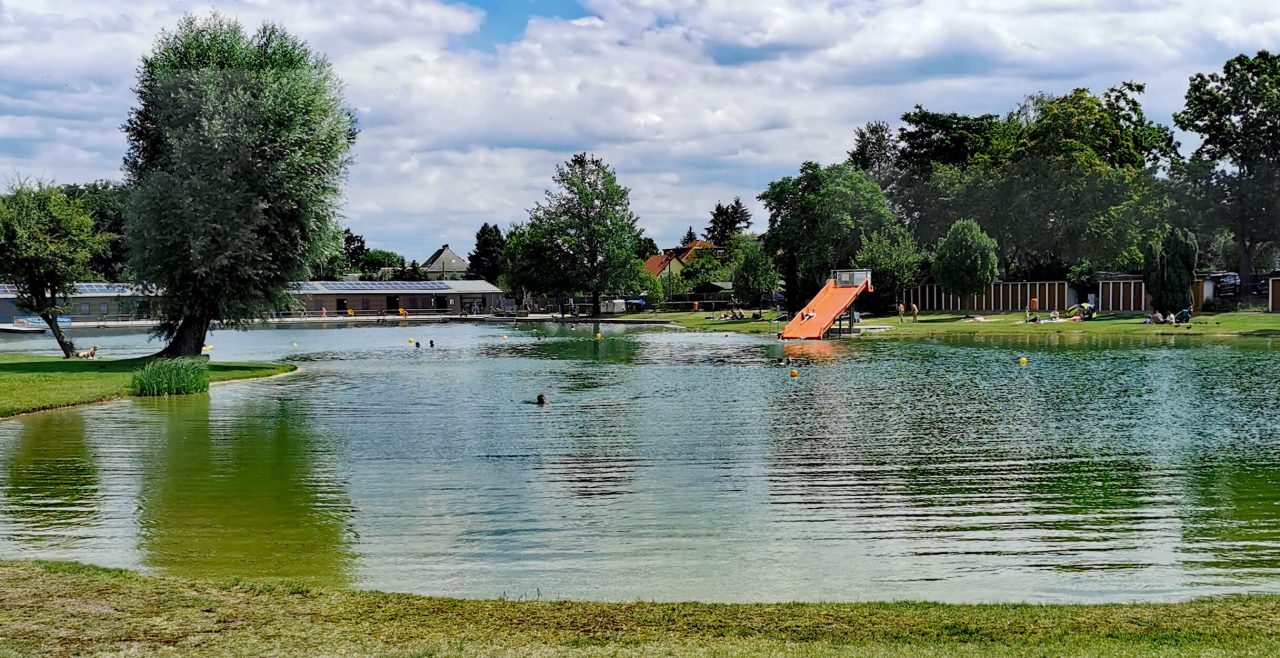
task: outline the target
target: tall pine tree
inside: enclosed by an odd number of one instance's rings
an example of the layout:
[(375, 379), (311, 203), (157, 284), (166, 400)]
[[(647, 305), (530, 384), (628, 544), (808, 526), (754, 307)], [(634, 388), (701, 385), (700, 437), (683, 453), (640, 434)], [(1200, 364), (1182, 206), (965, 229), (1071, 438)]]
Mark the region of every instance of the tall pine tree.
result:
[(469, 271), (469, 276), (493, 283), (497, 282), (502, 271), (501, 257), (506, 240), (497, 224), (492, 225), (486, 222), (481, 227), (476, 234), (474, 250), (468, 255)]
[(735, 197), (734, 201), (728, 205), (718, 203), (712, 212), (710, 222), (704, 233), (705, 239), (715, 245), (720, 246), (727, 246), (733, 236), (746, 230), (751, 225), (751, 215), (749, 211), (741, 201), (739, 197)]
[(686, 246), (698, 240), (697, 234), (691, 225), (684, 236), (681, 240), (681, 246)]

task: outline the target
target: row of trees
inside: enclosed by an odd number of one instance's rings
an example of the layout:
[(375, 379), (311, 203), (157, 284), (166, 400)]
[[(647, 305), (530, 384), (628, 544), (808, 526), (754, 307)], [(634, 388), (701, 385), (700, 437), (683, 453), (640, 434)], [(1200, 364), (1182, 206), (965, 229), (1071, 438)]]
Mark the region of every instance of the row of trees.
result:
[[(1003, 116), (939, 113), (918, 106), (902, 116), (898, 131), (877, 120), (858, 128), (846, 162), (825, 167), (805, 162), (798, 174), (771, 183), (760, 197), (771, 214), (766, 239), (788, 281), (788, 305), (794, 309), (815, 290), (829, 269), (854, 265), (873, 269), (881, 305), (897, 298), (901, 290), (930, 275), (954, 293), (968, 294), (991, 280), (1069, 279), (1084, 284), (1099, 270), (1144, 273), (1152, 289), (1186, 290), (1158, 272), (1179, 269), (1184, 280), (1195, 267), (1239, 271), (1246, 286), (1261, 266), (1268, 269), (1280, 252), (1280, 58), (1264, 51), (1231, 59), (1220, 73), (1194, 75), (1175, 124), (1203, 140), (1190, 157), (1183, 158), (1170, 128), (1148, 119), (1140, 102), (1143, 85), (1124, 82), (1098, 96), (1083, 88), (1062, 96), (1034, 95)], [(942, 248), (952, 231), (971, 250), (960, 260)], [(995, 248), (995, 268), (972, 250), (981, 244)]]
[[(503, 287), (528, 305), (534, 297), (561, 296), (585, 293), (590, 297), (593, 315), (599, 313), (601, 295), (607, 293), (630, 295), (646, 292), (652, 304), (676, 295), (685, 294), (703, 282), (733, 280), (735, 293), (750, 303), (776, 290), (778, 278), (770, 259), (754, 237), (746, 234), (751, 215), (739, 198), (727, 205), (717, 204), (704, 235), (711, 243), (725, 247), (718, 255), (706, 249), (686, 263), (680, 276), (657, 277), (643, 270), (644, 259), (660, 252), (652, 239), (645, 237), (630, 206), (629, 189), (619, 183), (615, 172), (600, 159), (582, 152), (556, 168), (552, 190), (530, 211), (528, 221), (510, 227), (496, 267)], [(688, 246), (698, 238), (691, 228), (683, 243)], [(482, 251), (481, 235), (477, 234), (477, 253)], [(480, 233), (499, 230), (485, 226)]]
[[(1128, 81), (1097, 95), (1084, 88), (1060, 96), (1036, 94), (1002, 116), (933, 112), (919, 106), (904, 114), (896, 131), (880, 120), (859, 127), (846, 161), (828, 166), (806, 161), (797, 174), (770, 183), (759, 197), (770, 214), (762, 251), (786, 280), (787, 306), (794, 311), (810, 298), (833, 268), (860, 267), (872, 269), (877, 290), (870, 303), (884, 308), (898, 301), (903, 290), (931, 277), (956, 294), (971, 294), (994, 280), (1068, 279), (1087, 292), (1100, 270), (1143, 274), (1160, 307), (1185, 307), (1189, 280), (1197, 266), (1238, 271), (1247, 287), (1259, 264), (1270, 265), (1280, 249), (1280, 58), (1264, 51), (1231, 59), (1220, 73), (1194, 75), (1175, 125), (1200, 137), (1201, 144), (1190, 157), (1182, 157), (1171, 128), (1148, 118), (1140, 101), (1145, 86)], [(751, 219), (740, 201), (718, 206), (703, 237), (726, 248), (727, 259), (694, 258), (680, 278), (657, 280), (634, 273), (636, 258), (627, 257), (639, 236), (624, 191), (604, 164), (582, 154), (557, 171), (558, 190), (530, 214), (530, 222), (513, 227), (500, 266), (506, 288), (528, 295), (589, 291), (595, 300), (602, 289), (623, 292), (642, 286), (658, 299), (698, 281), (735, 279), (749, 249), (736, 249), (734, 235), (742, 235)], [(686, 244), (698, 238), (691, 226), (683, 239)]]

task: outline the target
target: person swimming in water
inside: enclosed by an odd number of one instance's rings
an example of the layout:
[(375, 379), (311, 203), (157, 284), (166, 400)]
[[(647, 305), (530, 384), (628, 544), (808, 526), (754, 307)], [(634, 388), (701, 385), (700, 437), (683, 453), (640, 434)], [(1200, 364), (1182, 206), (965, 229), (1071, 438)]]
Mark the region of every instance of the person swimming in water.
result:
[(420, 349), (421, 346), (420, 343), (421, 342), (415, 341), (414, 346), (415, 344), (415, 349)]
[(434, 348), (434, 340), (429, 340), (429, 346), (430, 348)]
[(544, 406), (549, 403), (544, 393), (539, 393), (536, 398), (536, 404), (540, 406)]

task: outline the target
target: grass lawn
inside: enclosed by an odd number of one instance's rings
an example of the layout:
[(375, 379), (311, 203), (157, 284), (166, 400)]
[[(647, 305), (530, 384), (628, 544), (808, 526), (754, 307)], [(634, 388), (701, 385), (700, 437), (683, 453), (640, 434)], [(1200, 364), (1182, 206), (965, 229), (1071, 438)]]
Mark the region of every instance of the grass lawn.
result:
[[(69, 360), (53, 357), (0, 353), (0, 418), (26, 412), (118, 398), (128, 395), (132, 372), (141, 366), (140, 360)], [(263, 377), (291, 371), (297, 367), (287, 364), (249, 363), (223, 363), (211, 362), (209, 366), (210, 380), (214, 382)]]
[[(1197, 313), (1190, 326), (1143, 325), (1143, 316), (1104, 314), (1089, 322), (1064, 322), (1035, 325), (1020, 324), (1026, 319), (1023, 313), (997, 314), (981, 314), (988, 322), (964, 322), (964, 314), (946, 313), (920, 314), (918, 323), (899, 323), (897, 316), (884, 317), (864, 316), (864, 324), (890, 326), (893, 330), (873, 335), (890, 338), (917, 337), (955, 334), (1010, 335), (1045, 334), (1159, 335), (1272, 336), (1280, 336), (1280, 314), (1253, 312)], [(666, 319), (689, 329), (709, 331), (734, 331), (763, 334), (774, 334), (781, 330), (783, 323), (763, 321), (733, 321), (707, 320), (708, 312), (692, 313), (653, 313), (624, 316), (637, 318)], [(772, 311), (764, 317), (774, 317)]]
[(240, 655), (307, 656), (801, 656), (1259, 656), (1280, 654), (1280, 596), (1208, 599), (1172, 604), (1074, 605), (949, 605), (925, 603), (781, 604), (626, 603), (474, 601), (365, 591), (312, 589), (297, 583), (184, 581), (61, 562), (0, 561), (0, 656), (119, 655), (201, 656)]

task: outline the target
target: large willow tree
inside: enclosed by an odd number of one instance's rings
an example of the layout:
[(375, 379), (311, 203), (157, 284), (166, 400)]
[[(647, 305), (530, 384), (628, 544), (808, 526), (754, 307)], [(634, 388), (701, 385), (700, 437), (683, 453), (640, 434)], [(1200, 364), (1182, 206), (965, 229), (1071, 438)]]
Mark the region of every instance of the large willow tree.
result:
[(207, 18), (185, 17), (174, 31), (161, 33), (152, 53), (141, 60), (136, 88), (138, 99), (124, 128), (130, 144), (124, 167), (129, 182), (136, 187), (127, 217), (126, 232), (134, 275), (162, 287), (160, 334), (169, 341), (161, 356), (199, 355), (211, 322), (239, 327), (292, 304), (289, 282), (309, 278), (311, 267), (341, 247), (337, 218), (341, 189), (356, 134), (355, 120), (343, 103), (340, 83), (326, 60), (277, 25), (267, 24), (248, 35), (239, 23), (215, 14)]

